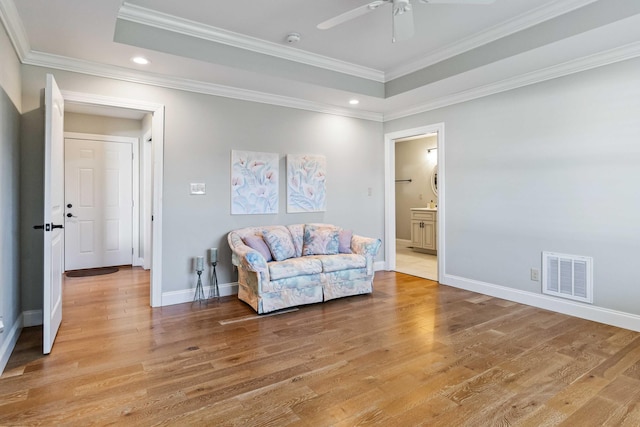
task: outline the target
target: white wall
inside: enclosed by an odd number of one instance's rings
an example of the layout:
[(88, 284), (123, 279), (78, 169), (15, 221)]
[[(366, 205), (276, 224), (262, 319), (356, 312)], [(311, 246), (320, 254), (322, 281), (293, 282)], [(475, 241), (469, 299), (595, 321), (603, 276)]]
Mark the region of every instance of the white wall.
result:
[(396, 226), (396, 239), (411, 240), (411, 228), (410, 209), (417, 207), (427, 207), (430, 201), (437, 203), (437, 197), (433, 191), (431, 181), (432, 172), (437, 162), (437, 155), (435, 150), (429, 155), (427, 149), (437, 147), (437, 136), (433, 135), (428, 137), (398, 141), (395, 144), (395, 180), (402, 180), (411, 179), (413, 182), (399, 182), (395, 184)]
[(435, 123), (445, 122), (446, 252), (446, 270), (440, 276), (463, 283), (496, 286), (506, 295), (511, 290), (534, 294), (541, 293), (541, 283), (530, 281), (530, 267), (541, 268), (541, 252), (546, 250), (572, 254), (592, 256), (594, 260), (594, 306), (640, 315), (640, 276), (636, 267), (640, 254), (640, 192), (640, 58), (612, 65), (386, 123), (385, 133)]
[(0, 68), (0, 222), (1, 231), (0, 236), (0, 318), (2, 319), (3, 331), (0, 335), (0, 373), (3, 370), (14, 346), (22, 326), (20, 293), (19, 260), (19, 188), (19, 157), (21, 93), (20, 66), (9, 39), (4, 29), (0, 23), (0, 57), (2, 62)]
[[(62, 90), (134, 99), (166, 105), (164, 161), (163, 228), (163, 293), (194, 288), (196, 277), (191, 270), (193, 256), (205, 255), (206, 248), (219, 247), (218, 271), (220, 283), (236, 282), (237, 278), (232, 266), (226, 236), (233, 229), (252, 225), (327, 222), (353, 229), (358, 234), (382, 238), (384, 234), (383, 201), (384, 171), (382, 124), (374, 122), (167, 89), (30, 66), (23, 66), (23, 104), (25, 112), (23, 150), (33, 152), (41, 151), (41, 122), (40, 93), (47, 72), (52, 72)], [(279, 213), (275, 215), (230, 215), (230, 153), (232, 149), (272, 152), (280, 154), (280, 200)], [(286, 214), (285, 157), (286, 153), (309, 153), (324, 154), (327, 158), (327, 212), (307, 214)], [(24, 160), (22, 165), (25, 169), (24, 184), (30, 195), (25, 197), (22, 209), (26, 221), (38, 221), (41, 204), (41, 163)], [(38, 268), (23, 268), (28, 293), (24, 294), (26, 309), (39, 309), (42, 303)], [(32, 262), (37, 265), (41, 243), (26, 233), (23, 247), (23, 265)], [(205, 182), (207, 193), (203, 196), (189, 195), (190, 182)], [(372, 188), (372, 196), (368, 196), (368, 188)]]

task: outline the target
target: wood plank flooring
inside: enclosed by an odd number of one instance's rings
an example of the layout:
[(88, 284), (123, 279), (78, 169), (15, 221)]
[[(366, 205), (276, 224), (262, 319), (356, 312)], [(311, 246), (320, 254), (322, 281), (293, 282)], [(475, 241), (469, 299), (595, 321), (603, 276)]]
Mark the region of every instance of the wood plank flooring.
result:
[(209, 304), (186, 304), (149, 309), (149, 275), (136, 267), (105, 276), (64, 280), (64, 319), (51, 355), (41, 356), (41, 328), (25, 328), (0, 382), (0, 425), (113, 425), (343, 426), (366, 425), (399, 426), (581, 426), (640, 426), (640, 334), (445, 286), (400, 273), (377, 272), (374, 294), (336, 300), (273, 316), (256, 318), (249, 307), (231, 296)]

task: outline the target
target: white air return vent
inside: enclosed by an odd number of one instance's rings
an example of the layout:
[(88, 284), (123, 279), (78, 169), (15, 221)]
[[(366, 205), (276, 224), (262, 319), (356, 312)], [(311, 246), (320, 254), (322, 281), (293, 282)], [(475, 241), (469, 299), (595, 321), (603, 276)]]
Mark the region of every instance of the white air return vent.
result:
[(543, 293), (556, 296), (589, 303), (593, 303), (593, 260), (591, 257), (563, 254), (548, 252), (543, 252), (542, 267)]

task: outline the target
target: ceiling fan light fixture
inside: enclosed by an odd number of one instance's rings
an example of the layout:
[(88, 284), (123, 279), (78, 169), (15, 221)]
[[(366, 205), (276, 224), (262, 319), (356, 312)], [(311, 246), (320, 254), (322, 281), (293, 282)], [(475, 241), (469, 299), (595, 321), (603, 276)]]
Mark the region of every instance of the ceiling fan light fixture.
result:
[(410, 0), (393, 0), (393, 15), (395, 16), (402, 15), (404, 14), (412, 11), (412, 7), (409, 1)]

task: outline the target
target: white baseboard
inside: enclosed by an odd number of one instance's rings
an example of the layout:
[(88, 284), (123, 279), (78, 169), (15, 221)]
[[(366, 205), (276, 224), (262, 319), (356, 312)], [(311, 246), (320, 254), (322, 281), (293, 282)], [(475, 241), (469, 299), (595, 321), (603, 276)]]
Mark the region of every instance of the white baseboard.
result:
[(384, 261), (375, 261), (373, 267), (374, 265), (374, 271), (382, 271), (386, 270), (386, 262)]
[(23, 319), (23, 323), (24, 327), (39, 326), (43, 324), (43, 310), (30, 310), (22, 312)]
[(533, 293), (456, 276), (446, 274), (441, 276), (440, 283), (446, 285), (532, 306), (580, 318), (636, 331), (640, 331), (640, 316), (634, 314), (618, 311), (583, 303), (563, 299), (541, 294)]
[(0, 374), (2, 374), (14, 349), (19, 337), (23, 327), (23, 317), (21, 314), (9, 331), (2, 332), (5, 338), (0, 349)]
[[(195, 288), (187, 289), (177, 291), (165, 292), (162, 295), (162, 306), (174, 305), (193, 301), (195, 294)], [(220, 296), (228, 296), (238, 294), (238, 286), (237, 281), (233, 283), (221, 284), (219, 286)], [(203, 286), (204, 294), (206, 298), (209, 294), (211, 286)]]

